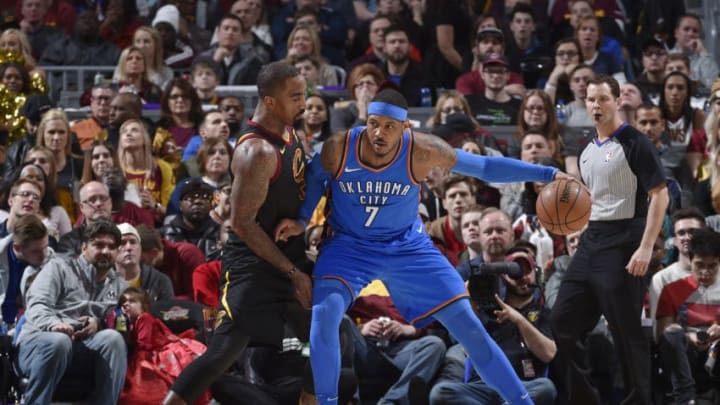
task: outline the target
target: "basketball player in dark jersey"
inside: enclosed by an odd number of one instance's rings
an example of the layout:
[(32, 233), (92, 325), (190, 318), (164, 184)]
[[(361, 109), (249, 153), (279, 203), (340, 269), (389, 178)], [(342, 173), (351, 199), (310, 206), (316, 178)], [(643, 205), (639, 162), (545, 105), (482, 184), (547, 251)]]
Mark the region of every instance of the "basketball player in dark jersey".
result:
[(277, 62), (265, 66), (257, 76), (259, 101), (253, 116), (238, 141), (231, 164), (233, 179), (231, 195), (231, 213), (232, 229), (222, 257), (221, 287), (220, 296), (221, 307), (216, 320), (215, 331), (206, 352), (187, 367), (176, 380), (164, 401), (166, 405), (192, 403), (232, 364), (249, 343), (282, 347), (285, 326), (289, 325), (302, 340), (306, 340), (309, 332), (311, 286), (310, 277), (298, 268), (304, 268), (305, 250), (303, 238), (299, 236), (275, 243), (270, 235), (281, 218), (296, 217), (304, 197), (305, 156), (302, 145), (291, 126), (304, 112), (306, 84), (299, 72), (289, 64)]

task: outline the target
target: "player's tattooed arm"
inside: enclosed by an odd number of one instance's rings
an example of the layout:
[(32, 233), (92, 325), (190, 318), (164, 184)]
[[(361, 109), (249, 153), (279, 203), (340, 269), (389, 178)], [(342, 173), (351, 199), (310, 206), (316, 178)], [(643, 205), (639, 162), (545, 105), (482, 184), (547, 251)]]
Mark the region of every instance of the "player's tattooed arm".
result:
[(422, 180), (430, 170), (436, 167), (450, 168), (455, 164), (456, 158), (456, 152), (449, 144), (437, 136), (414, 132), (413, 135), (414, 139), (412, 163), (413, 165), (413, 175), (415, 179)]
[(334, 134), (324, 142), (321, 154), (321, 164), (324, 170), (332, 176), (335, 177), (340, 169), (342, 157), (344, 156), (344, 151), (346, 144), (347, 136), (346, 132), (338, 132)]
[(276, 268), (286, 272), (291, 270), (295, 265), (281, 252), (273, 241), (256, 221), (257, 214), (264, 203), (268, 192), (270, 181), (276, 172), (278, 163), (277, 151), (266, 141), (259, 139), (249, 139), (238, 146), (234, 153), (231, 168), (234, 177), (232, 185), (230, 200), (232, 205), (231, 212), (232, 229), (236, 234), (253, 252)]

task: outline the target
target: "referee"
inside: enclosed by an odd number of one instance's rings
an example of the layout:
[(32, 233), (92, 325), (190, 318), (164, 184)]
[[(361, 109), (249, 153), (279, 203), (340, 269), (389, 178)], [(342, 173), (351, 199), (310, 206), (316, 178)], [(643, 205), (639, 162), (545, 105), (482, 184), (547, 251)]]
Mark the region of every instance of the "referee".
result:
[(626, 393), (623, 404), (652, 404), (650, 392), (650, 361), (649, 344), (642, 331), (640, 319), (644, 296), (648, 281), (646, 275), (654, 243), (659, 233), (668, 203), (668, 195), (661, 164), (655, 149), (647, 137), (620, 119), (617, 113), (620, 93), (617, 81), (610, 76), (601, 75), (589, 82), (587, 88), (586, 107), (596, 129), (596, 137), (586, 145), (580, 156), (579, 164), (582, 181), (589, 187), (592, 197), (590, 222), (570, 263), (551, 314), (551, 321), (558, 349), (557, 357), (558, 369), (567, 374), (563, 378), (571, 404), (601, 404), (600, 399), (590, 382), (588, 372), (578, 362), (577, 341), (596, 325), (601, 314), (608, 322), (622, 370)]

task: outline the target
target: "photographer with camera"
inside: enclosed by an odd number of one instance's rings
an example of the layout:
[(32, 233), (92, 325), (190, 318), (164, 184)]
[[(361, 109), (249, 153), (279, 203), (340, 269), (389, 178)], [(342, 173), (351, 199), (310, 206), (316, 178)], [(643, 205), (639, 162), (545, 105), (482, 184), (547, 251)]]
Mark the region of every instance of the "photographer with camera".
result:
[[(543, 305), (543, 296), (536, 283), (536, 266), (533, 254), (526, 249), (517, 247), (509, 250), (505, 256), (503, 263), (486, 263), (473, 266), (468, 285), (474, 309), (477, 315), (509, 360), (533, 401), (536, 405), (553, 404), (557, 395), (553, 382), (546, 378), (549, 363), (556, 354), (556, 345), (552, 338), (548, 311)], [(465, 382), (446, 380), (434, 385), (430, 395), (430, 404), (435, 405), (462, 404), (502, 404), (502, 398), (473, 372), (465, 377)], [(501, 299), (501, 287), (505, 287), (505, 298)]]

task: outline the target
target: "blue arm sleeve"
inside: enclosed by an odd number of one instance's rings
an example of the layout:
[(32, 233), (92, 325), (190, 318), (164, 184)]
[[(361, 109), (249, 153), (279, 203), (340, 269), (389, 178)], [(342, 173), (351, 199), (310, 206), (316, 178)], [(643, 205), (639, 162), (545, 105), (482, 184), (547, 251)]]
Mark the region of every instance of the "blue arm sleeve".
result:
[(456, 163), (451, 169), (451, 171), (461, 174), (475, 177), (484, 181), (500, 183), (511, 182), (525, 182), (529, 181), (550, 182), (554, 180), (557, 169), (552, 167), (542, 166), (528, 163), (515, 159), (503, 157), (493, 157), (471, 154), (456, 148), (457, 159)]
[(320, 155), (318, 152), (306, 166), (305, 171), (306, 192), (304, 200), (299, 213), (298, 219), (307, 222), (312, 216), (313, 212), (324, 193), (328, 182), (332, 176), (321, 166), (320, 159)]

